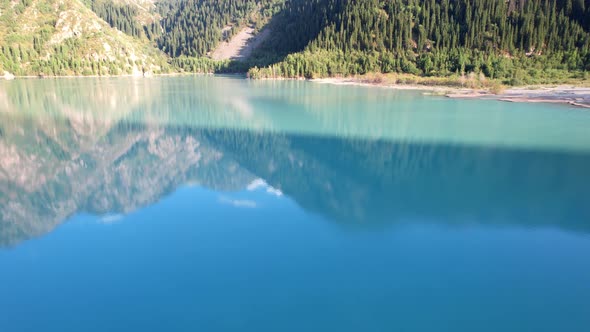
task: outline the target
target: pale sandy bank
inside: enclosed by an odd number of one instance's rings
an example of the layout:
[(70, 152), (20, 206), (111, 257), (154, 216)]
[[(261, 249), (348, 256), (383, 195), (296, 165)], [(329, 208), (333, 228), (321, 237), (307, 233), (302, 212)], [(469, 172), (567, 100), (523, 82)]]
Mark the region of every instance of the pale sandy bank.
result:
[(325, 79), (313, 79), (312, 82), (329, 84), (344, 85), (375, 86), (400, 90), (418, 90), (431, 91), (437, 94), (444, 95), (450, 98), (472, 98), (498, 100), (510, 102), (522, 102), (555, 103), (567, 104), (581, 107), (590, 108), (590, 88), (586, 87), (566, 86), (542, 86), (520, 87), (510, 88), (497, 94), (484, 90), (457, 87), (443, 86), (433, 86), (414, 84), (367, 83), (352, 78), (329, 78)]

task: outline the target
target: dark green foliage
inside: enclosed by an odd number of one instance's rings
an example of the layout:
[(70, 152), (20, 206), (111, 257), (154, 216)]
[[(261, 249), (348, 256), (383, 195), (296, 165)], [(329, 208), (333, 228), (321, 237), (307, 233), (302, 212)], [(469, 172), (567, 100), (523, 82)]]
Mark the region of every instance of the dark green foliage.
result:
[(140, 38), (146, 36), (146, 32), (149, 31), (148, 36), (152, 36), (154, 31), (150, 29), (146, 30), (137, 22), (136, 18), (138, 14), (138, 8), (127, 5), (114, 4), (111, 0), (85, 0), (84, 3), (89, 7), (101, 18), (107, 22), (110, 26), (119, 30), (129, 35)]
[(344, 2), (332, 0), (309, 0), (305, 1), (287, 0), (282, 11), (274, 17), (272, 24), (273, 35), (268, 42), (263, 45), (263, 52), (277, 53), (284, 55), (303, 50), (311, 41), (318, 37), (320, 33), (329, 23), (337, 19), (336, 15), (342, 11)]
[[(273, 9), (275, 4), (283, 2), (281, 0), (184, 0), (170, 3), (160, 11), (166, 14), (162, 22), (163, 34), (158, 40), (158, 46), (172, 57), (187, 56), (204, 56), (216, 46), (220, 41), (231, 37), (236, 31), (235, 27), (239, 27), (245, 24), (252, 23), (249, 15), (264, 9)], [(225, 30), (223, 28), (230, 25), (235, 28)]]
[(517, 69), (527, 71), (529, 77), (542, 76), (553, 70), (581, 71), (590, 69), (590, 0), (366, 0), (362, 1), (342, 0), (287, 0), (284, 13), (277, 15), (275, 37), (263, 48), (267, 50), (307, 51), (303, 53), (289, 56), (282, 62), (264, 69), (253, 68), (249, 73), (254, 77), (306, 77), (361, 74), (374, 71), (387, 72), (403, 72), (426, 75), (448, 75), (467, 72), (481, 72), (492, 78), (513, 79), (517, 74)]
[[(576, 20), (573, 13), (569, 15), (564, 11), (564, 4), (573, 0), (513, 0), (509, 1), (501, 0), (368, 0), (363, 1), (325, 0), (337, 12), (326, 16), (323, 29), (318, 36), (308, 47), (313, 48), (370, 51), (394, 51), (398, 53), (410, 49), (419, 53), (430, 49), (442, 50), (462, 47), (485, 51), (530, 52), (568, 50), (578, 49), (588, 53), (590, 42), (588, 34)], [(304, 0), (290, 0), (297, 3)]]
[(195, 58), (197, 57), (179, 57), (171, 59), (171, 65), (175, 68), (188, 73), (229, 73), (246, 72), (249, 68), (246, 64), (234, 61), (227, 60), (225, 61), (218, 61), (203, 57)]
[[(169, 0), (157, 2), (156, 7), (163, 20), (142, 26), (137, 22), (138, 8), (107, 0), (83, 0), (87, 5), (112, 26), (130, 35), (155, 41), (158, 47), (170, 55), (172, 67), (187, 72), (249, 72), (251, 77), (315, 77), (355, 75), (373, 72), (402, 73), (425, 76), (458, 76), (472, 72), (510, 84), (559, 82), (572, 78), (587, 78), (590, 70), (590, 0), (210, 0)], [(108, 64), (76, 64), (70, 59), (74, 55), (58, 48), (72, 45), (55, 46), (56, 60), (39, 60), (52, 32), (43, 28), (33, 38), (31, 47), (20, 47), (18, 39), (0, 46), (0, 62), (5, 70), (24, 75), (19, 65), (27, 61), (35, 65), (36, 73), (124, 73), (124, 69), (117, 70)], [(247, 60), (216, 62), (205, 57), (223, 40), (229, 38), (246, 24), (259, 29), (268, 23), (271, 35)], [(21, 0), (15, 4), (21, 12), (31, 5), (31, 0)]]

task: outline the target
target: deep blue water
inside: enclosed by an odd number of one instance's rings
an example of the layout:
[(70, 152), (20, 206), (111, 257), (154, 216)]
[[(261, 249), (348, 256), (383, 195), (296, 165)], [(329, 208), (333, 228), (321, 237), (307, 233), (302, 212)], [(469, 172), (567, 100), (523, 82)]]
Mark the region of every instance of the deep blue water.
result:
[[(118, 80), (26, 81), (4, 86), (4, 112), (0, 112), (0, 332), (9, 331), (547, 331), (587, 331), (590, 326), (590, 136), (590, 113), (575, 108), (480, 101), (459, 101), (407, 92), (286, 82), (255, 83), (229, 78), (175, 78), (133, 81)], [(230, 86), (243, 100), (228, 98), (219, 87)], [(95, 89), (87, 95), (72, 93), (90, 85)], [(298, 113), (306, 121), (295, 123)], [(194, 87), (185, 92), (176, 86)], [(485, 131), (494, 122), (495, 131)]]

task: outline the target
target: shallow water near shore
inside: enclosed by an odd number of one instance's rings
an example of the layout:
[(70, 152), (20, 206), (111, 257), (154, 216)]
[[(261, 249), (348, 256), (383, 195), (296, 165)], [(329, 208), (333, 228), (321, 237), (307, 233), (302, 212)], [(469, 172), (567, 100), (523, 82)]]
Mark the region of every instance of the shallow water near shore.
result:
[(459, 331), (584, 331), (590, 320), (590, 111), (561, 105), (507, 103), (489, 100), (457, 100), (410, 91), (289, 81), (253, 81), (230, 77), (182, 77), (20, 80), (0, 83), (0, 331)]

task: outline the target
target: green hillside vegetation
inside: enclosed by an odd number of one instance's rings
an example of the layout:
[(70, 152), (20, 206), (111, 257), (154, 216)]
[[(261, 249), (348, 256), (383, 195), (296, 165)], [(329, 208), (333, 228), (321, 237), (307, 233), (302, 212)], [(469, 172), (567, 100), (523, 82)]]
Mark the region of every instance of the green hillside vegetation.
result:
[[(250, 78), (308, 78), (362, 76), (375, 82), (383, 80), (394, 83), (413, 82), (479, 86), (587, 82), (590, 75), (590, 0), (237, 0), (80, 0), (60, 2), (56, 0), (0, 0), (0, 76), (4, 70), (19, 75), (112, 75), (168, 72), (212, 73), (247, 72)], [(239, 61), (214, 61), (208, 56), (216, 47), (246, 26), (269, 30), (269, 36), (247, 59)]]
[(251, 77), (317, 77), (359, 75), (374, 72), (389, 73), (393, 72), (427, 76), (459, 76), (463, 73), (483, 73), (487, 78), (500, 79), (512, 84), (555, 82), (565, 79), (587, 78), (590, 67), (590, 1), (586, 0), (426, 0), (375, 0), (357, 1), (335, 0), (287, 0), (288, 15), (277, 16), (277, 34), (267, 49), (279, 47), (294, 51), (304, 45), (302, 51), (288, 56), (283, 61), (264, 68), (252, 68), (249, 73)]
[(81, 75), (107, 75), (140, 74), (147, 71), (160, 72), (169, 68), (165, 55), (146, 42), (124, 34), (110, 27), (93, 12), (78, 1), (32, 0), (0, 0), (0, 75), (5, 71), (21, 76), (29, 75), (56, 76)]
[(138, 8), (126, 5), (120, 5), (108, 0), (85, 0), (85, 4), (101, 18), (107, 22), (111, 26), (129, 35), (140, 38), (145, 37), (144, 27), (140, 25), (136, 18), (139, 14)]
[(146, 38), (149, 40), (154, 40), (161, 35), (162, 29), (160, 23), (161, 17), (158, 13), (163, 11), (165, 4), (169, 4), (173, 2), (159, 2), (160, 6), (156, 6), (154, 2), (152, 6), (143, 6), (141, 0), (83, 0), (83, 3), (111, 26), (128, 35), (138, 38)]
[(166, 11), (166, 15), (162, 21), (163, 33), (158, 40), (158, 46), (172, 57), (178, 57), (182, 56), (195, 57), (205, 56), (216, 47), (219, 42), (230, 38), (242, 27), (247, 24), (260, 25), (273, 15), (279, 8), (283, 0), (185, 0), (178, 2), (170, 3)]

